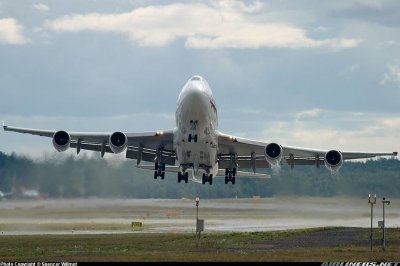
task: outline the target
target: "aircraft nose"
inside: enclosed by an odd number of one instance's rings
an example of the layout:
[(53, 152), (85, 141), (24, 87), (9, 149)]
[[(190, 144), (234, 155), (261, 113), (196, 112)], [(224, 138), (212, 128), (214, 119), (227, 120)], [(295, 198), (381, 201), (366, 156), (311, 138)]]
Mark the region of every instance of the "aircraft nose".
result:
[(202, 84), (198, 84), (194, 83), (195, 84), (191, 84), (190, 88), (189, 86), (189, 91), (188, 96), (191, 100), (191, 102), (196, 103), (196, 102), (199, 103), (203, 102), (205, 97), (205, 94), (202, 88)]
[(199, 76), (194, 76), (187, 82), (182, 90), (180, 95), (178, 99), (178, 105), (185, 108), (185, 110), (198, 110), (198, 112), (204, 112), (208, 108), (210, 100), (211, 94), (207, 82)]
[(194, 96), (198, 96), (202, 95), (202, 93), (201, 84), (197, 83), (194, 83), (190, 84), (189, 88), (190, 94)]
[(185, 97), (184, 95), (185, 100), (181, 102), (182, 106), (187, 110), (197, 110), (197, 112), (202, 112), (207, 109), (207, 96), (203, 91), (200, 84), (193, 83), (188, 86), (186, 90)]

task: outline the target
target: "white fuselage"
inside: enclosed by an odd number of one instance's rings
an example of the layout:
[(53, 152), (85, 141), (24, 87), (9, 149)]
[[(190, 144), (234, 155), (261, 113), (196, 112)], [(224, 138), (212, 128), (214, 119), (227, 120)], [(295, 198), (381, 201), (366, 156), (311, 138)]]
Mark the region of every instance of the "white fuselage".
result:
[(216, 132), (218, 124), (216, 103), (213, 98), (211, 90), (206, 80), (199, 76), (194, 76), (186, 83), (181, 92), (178, 99), (176, 114), (176, 125), (177, 129), (174, 136), (174, 143), (178, 165), (182, 166), (183, 171), (192, 169), (193, 174), (192, 177), (195, 181), (200, 181), (202, 177), (203, 173), (208, 173), (214, 176), (218, 173), (218, 168), (217, 153), (218, 141)]

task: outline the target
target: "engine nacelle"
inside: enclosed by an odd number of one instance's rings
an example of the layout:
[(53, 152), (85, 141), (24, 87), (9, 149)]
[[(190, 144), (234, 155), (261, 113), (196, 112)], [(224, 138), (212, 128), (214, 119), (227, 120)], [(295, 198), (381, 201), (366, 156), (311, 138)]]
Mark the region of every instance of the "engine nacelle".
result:
[(57, 131), (53, 136), (53, 145), (56, 150), (60, 152), (65, 151), (70, 147), (71, 139), (69, 134), (65, 131)]
[(121, 132), (114, 132), (114, 133), (110, 135), (109, 140), (110, 149), (115, 153), (120, 153), (124, 151), (127, 147), (128, 143), (128, 140), (125, 134)]
[(269, 143), (265, 148), (264, 153), (265, 151), (265, 157), (267, 161), (270, 165), (279, 165), (280, 162), (282, 158), (282, 154), (283, 154), (281, 145), (274, 143)]
[(335, 150), (331, 150), (326, 153), (324, 158), (325, 162), (325, 166), (331, 171), (335, 171), (335, 172), (339, 170), (343, 163), (343, 157), (341, 153), (341, 152)]

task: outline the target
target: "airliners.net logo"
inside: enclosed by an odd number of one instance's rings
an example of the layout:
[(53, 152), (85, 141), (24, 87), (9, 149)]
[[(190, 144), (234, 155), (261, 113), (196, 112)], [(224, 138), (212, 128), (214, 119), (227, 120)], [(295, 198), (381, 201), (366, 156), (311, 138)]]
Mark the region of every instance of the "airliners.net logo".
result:
[(323, 266), (400, 266), (400, 262), (324, 262), (320, 265)]

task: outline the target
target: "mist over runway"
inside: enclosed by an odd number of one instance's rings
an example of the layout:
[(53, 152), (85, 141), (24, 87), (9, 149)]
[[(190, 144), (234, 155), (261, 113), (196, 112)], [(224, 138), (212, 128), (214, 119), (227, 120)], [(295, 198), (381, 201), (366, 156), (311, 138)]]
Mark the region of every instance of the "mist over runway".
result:
[[(52, 199), (27, 201), (17, 200), (4, 200), (0, 202), (0, 229), (2, 235), (23, 234), (108, 234), (139, 232), (147, 233), (166, 232), (195, 232), (196, 210), (194, 199), (104, 199), (90, 198), (88, 199)], [(201, 199), (199, 207), (199, 219), (205, 219), (205, 232), (226, 232), (233, 231), (250, 232), (333, 226), (360, 227), (370, 227), (370, 206), (367, 199), (351, 198), (284, 197), (268, 198), (256, 198)], [(400, 227), (400, 199), (389, 199), (392, 203), (385, 208), (387, 227)], [(377, 203), (374, 207), (374, 227), (377, 228), (378, 220), (382, 220), (382, 206), (381, 199), (377, 197)], [(142, 222), (143, 226), (140, 231), (133, 231), (130, 224), (134, 222)]]

